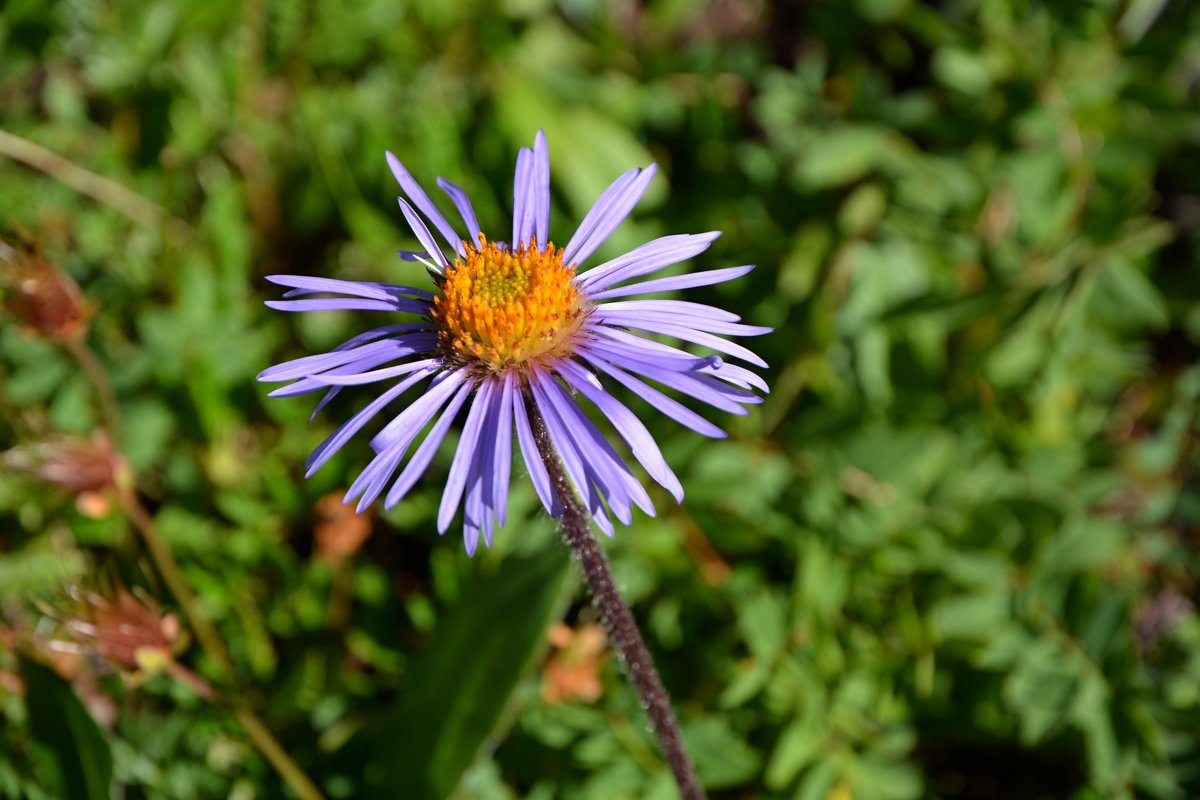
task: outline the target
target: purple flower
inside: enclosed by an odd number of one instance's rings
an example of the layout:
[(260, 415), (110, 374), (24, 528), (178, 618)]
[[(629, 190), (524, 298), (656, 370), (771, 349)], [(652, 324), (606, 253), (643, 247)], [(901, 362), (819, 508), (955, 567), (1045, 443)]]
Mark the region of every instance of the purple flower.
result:
[[(553, 517), (562, 511), (534, 442), (527, 403), (536, 406), (570, 478), (600, 527), (612, 536), (610, 514), (629, 525), (634, 504), (651, 516), (655, 512), (646, 490), (575, 399), (582, 396), (609, 421), (650, 476), (682, 502), (683, 489), (645, 426), (599, 379), (621, 385), (679, 423), (705, 436), (724, 437), (723, 431), (647, 381), (730, 413), (747, 414), (743, 406), (761, 402), (749, 389), (768, 390), (761, 377), (716, 355), (698, 356), (640, 335), (661, 334), (763, 367), (767, 365), (752, 352), (722, 337), (766, 334), (770, 329), (739, 324), (739, 317), (715, 307), (677, 300), (617, 298), (721, 283), (747, 274), (752, 264), (644, 281), (644, 277), (704, 252), (720, 232), (663, 236), (603, 264), (576, 272), (631, 211), (652, 180), (656, 166), (625, 172), (600, 196), (564, 249), (549, 243), (549, 163), (544, 133), (538, 132), (533, 149), (521, 148), (516, 165), (513, 226), (510, 244), (485, 238), (466, 193), (445, 179), (436, 181), (458, 210), (468, 237), (461, 236), (392, 153), (386, 158), (407, 199), (399, 198), (400, 208), (424, 250), (399, 255), (424, 263), (434, 279), (433, 290), (281, 274), (267, 279), (291, 290), (268, 306), (284, 311), (362, 310), (399, 312), (414, 319), (360, 333), (331, 351), (272, 366), (257, 377), (262, 381), (290, 381), (271, 397), (325, 391), (317, 412), (343, 387), (400, 379), (321, 443), (307, 460), (308, 474), (315, 472), (370, 420), (407, 391), (428, 380), (423, 391), (369, 440), (376, 455), (345, 495), (362, 511), (384, 492), (387, 508), (399, 503), (425, 471), (448, 430), (465, 406), (467, 415), (439, 508), (438, 529), (443, 534), (463, 503), (465, 548), (473, 554), (481, 535), (490, 547), (494, 527), (504, 525), (514, 443), (512, 431), (540, 500)], [(443, 251), (426, 220), (448, 244)], [(429, 432), (412, 450), (425, 426)]]

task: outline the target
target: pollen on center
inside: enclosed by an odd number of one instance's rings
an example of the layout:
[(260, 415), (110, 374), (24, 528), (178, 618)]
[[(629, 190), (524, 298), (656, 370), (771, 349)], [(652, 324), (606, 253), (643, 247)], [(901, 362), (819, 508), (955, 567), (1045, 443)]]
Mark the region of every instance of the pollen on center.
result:
[(519, 368), (528, 363), (567, 354), (585, 315), (586, 307), (574, 283), (575, 269), (563, 264), (563, 250), (551, 244), (543, 250), (535, 242), (509, 251), (481, 236), (479, 245), (467, 244), (464, 252), (445, 272), (431, 315), (438, 325), (439, 346), (445, 358), (495, 373)]

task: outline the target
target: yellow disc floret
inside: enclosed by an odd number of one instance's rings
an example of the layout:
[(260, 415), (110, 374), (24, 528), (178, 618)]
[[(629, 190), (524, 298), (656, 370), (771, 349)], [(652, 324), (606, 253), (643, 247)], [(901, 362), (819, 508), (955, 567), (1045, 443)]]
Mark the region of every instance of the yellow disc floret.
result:
[(445, 272), (441, 285), (441, 295), (435, 298), (432, 316), (438, 326), (439, 347), (447, 359), (491, 372), (501, 372), (570, 352), (573, 338), (584, 320), (586, 308), (574, 283), (575, 269), (563, 264), (561, 248), (538, 249), (535, 241), (527, 247), (509, 250), (500, 247), (481, 236), (479, 245), (466, 244), (464, 253)]

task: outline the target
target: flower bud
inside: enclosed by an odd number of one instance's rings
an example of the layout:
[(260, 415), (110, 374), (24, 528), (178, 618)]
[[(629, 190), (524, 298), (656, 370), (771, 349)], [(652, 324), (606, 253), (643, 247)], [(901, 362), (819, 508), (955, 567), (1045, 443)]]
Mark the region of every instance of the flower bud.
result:
[(0, 285), (3, 289), (3, 309), (32, 334), (61, 342), (76, 340), (85, 334), (92, 310), (84, 299), (78, 286), (67, 274), (37, 253), (19, 250), (0, 240)]
[(90, 437), (69, 435), (59, 436), (17, 447), (0, 454), (0, 465), (29, 475), (41, 481), (61, 487), (74, 494), (81, 513), (93, 517), (103, 517), (107, 512), (111, 491), (118, 489), (129, 481), (130, 469), (105, 432), (97, 431)]
[(122, 671), (152, 674), (165, 671), (174, 660), (173, 647), (180, 634), (180, 623), (174, 615), (163, 613), (151, 598), (137, 595), (121, 587), (111, 599), (95, 593), (71, 592), (76, 605), (70, 618), (65, 621), (65, 627), (78, 641), (99, 658)]

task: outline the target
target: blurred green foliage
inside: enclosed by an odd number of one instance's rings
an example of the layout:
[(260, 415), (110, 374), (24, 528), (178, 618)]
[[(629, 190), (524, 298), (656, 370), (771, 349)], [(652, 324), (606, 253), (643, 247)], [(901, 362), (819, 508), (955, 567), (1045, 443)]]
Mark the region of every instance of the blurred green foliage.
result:
[[(348, 561), (320, 557), (318, 503), (368, 460), (360, 441), (306, 483), (303, 457), (365, 398), (348, 391), (308, 427), (309, 403), (268, 400), (252, 377), (267, 365), (327, 348), (368, 325), (357, 314), (285, 315), (263, 309), (273, 271), (409, 283), (425, 277), (392, 253), (409, 245), (382, 152), (391, 148), (425, 181), (444, 174), (468, 189), (485, 229), (507, 225), (514, 153), (542, 126), (549, 136), (555, 196), (551, 233), (562, 241), (610, 179), (654, 159), (664, 167), (645, 202), (599, 255), (669, 232), (725, 231), (702, 265), (760, 264), (745, 280), (689, 293), (777, 330), (752, 344), (772, 364), (768, 402), (748, 418), (721, 419), (728, 441), (704, 441), (637, 404), (688, 491), (682, 507), (656, 494), (660, 515), (620, 532), (608, 548), (677, 706), (702, 776), (715, 797), (815, 800), (1182, 797), (1200, 796), (1200, 620), (1194, 612), (1200, 525), (1200, 4), (1154, 0), (1031, 3), (1025, 0), (622, 1), (10, 0), (0, 8), (0, 129), (66, 159), (0, 155), (0, 223), (10, 241), (22, 233), (79, 283), (95, 314), (87, 341), (116, 388), (128, 457), (146, 505), (232, 653), (250, 704), (329, 797), (361, 797), (397, 775), (397, 742), (435, 751), (406, 796), (493, 798), (672, 798), (675, 789), (613, 660), (601, 661), (602, 699), (547, 701), (544, 626), (561, 616), (582, 625), (591, 613), (544, 553), (559, 546), (523, 480), (495, 548), (468, 560), (459, 542), (433, 535), (442, 462)], [(116, 700), (100, 742), (51, 674), (0, 654), (0, 797), (52, 798), (91, 763), (131, 798), (285, 797), (287, 790), (229, 713), (161, 674), (136, 685), (106, 675), (77, 690), (89, 703)], [(0, 594), (10, 641), (38, 632), (36, 599), (54, 600), (68, 583), (142, 583), (171, 603), (120, 508), (89, 508), (10, 470), (0, 474)], [(97, 428), (103, 407), (70, 351), (0, 319), (0, 448)], [(213, 680), (218, 667), (192, 646), (180, 660)], [(80, 175), (71, 164), (113, 180), (136, 196)], [(65, 708), (55, 726), (35, 717)]]

